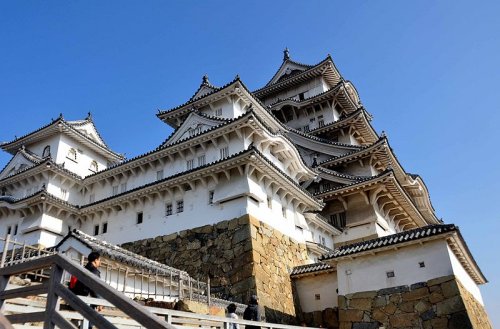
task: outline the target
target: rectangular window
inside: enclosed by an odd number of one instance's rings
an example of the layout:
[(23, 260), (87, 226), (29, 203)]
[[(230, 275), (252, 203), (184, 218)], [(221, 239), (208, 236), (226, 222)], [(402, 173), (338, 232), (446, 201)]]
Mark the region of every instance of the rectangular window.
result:
[(17, 235), (18, 231), (18, 226), (17, 223), (14, 227), (14, 231), (13, 235)]
[(118, 194), (118, 186), (113, 186), (112, 189), (112, 195), (114, 196)]
[(388, 271), (387, 273), (386, 271), (387, 278), (391, 278), (395, 277), (395, 272), (393, 271)]
[(192, 170), (194, 167), (194, 159), (189, 159), (191, 160), (187, 160), (187, 170)]
[(108, 233), (107, 232), (108, 223), (106, 222), (104, 222), (102, 226), (102, 234)]
[(200, 155), (202, 156), (198, 156), (198, 167), (206, 165), (205, 164), (205, 155)]
[(284, 218), (287, 218), (287, 212), (285, 207), (282, 207), (282, 214)]
[(320, 300), (321, 299), (320, 294), (315, 294), (315, 300)]
[(318, 116), (318, 125), (319, 127), (323, 127), (325, 125), (324, 123), (324, 119), (323, 115), (319, 115), (321, 116)]
[(323, 183), (322, 187), (323, 189), (323, 191), (327, 191), (331, 189), (331, 184), (329, 183)]
[(93, 193), (89, 195), (89, 203), (91, 203), (95, 202), (95, 193), (94, 195)]
[(138, 212), (136, 216), (136, 223), (139, 224), (143, 223), (143, 212)]
[(209, 191), (209, 204), (213, 204), (214, 192), (215, 191)]
[(159, 180), (163, 179), (164, 175), (164, 171), (162, 170), (160, 170), (156, 172), (156, 179)]
[(218, 117), (222, 116), (222, 108), (218, 108), (220, 109), (216, 109), (215, 112), (215, 116)]
[(99, 234), (99, 225), (95, 225), (94, 228), (94, 236), (100, 235)]
[(227, 147), (220, 148), (220, 159), (224, 159), (224, 158), (228, 157), (229, 153), (228, 147), (226, 146)]
[(419, 262), (419, 266), (420, 268), (424, 268), (425, 266), (425, 262), (421, 261), (423, 262)]
[(304, 100), (305, 99), (304, 94), (305, 93), (299, 93), (298, 96), (300, 101)]
[(123, 193), (127, 191), (127, 183), (125, 182), (126, 183), (122, 183), (120, 186), (120, 192)]
[(26, 196), (28, 196), (32, 194), (32, 188), (30, 188), (26, 190)]
[(60, 193), (61, 199), (65, 200), (67, 196), (67, 190), (62, 188), (60, 188)]
[(68, 232), (71, 232), (72, 230), (72, 226), (68, 225), (67, 228), (68, 228)]
[(171, 203), (167, 203), (166, 205), (165, 203), (165, 216), (171, 216), (173, 212), (173, 211), (172, 207), (173, 208)]
[(177, 209), (176, 207), (177, 213), (180, 213), (184, 211), (184, 204), (183, 200), (179, 200), (178, 202), (177, 200)]
[(13, 227), (9, 226), (7, 228), (7, 234), (11, 234), (12, 232), (12, 228)]
[(346, 212), (340, 212), (342, 213), (338, 213), (330, 215), (330, 224), (337, 228), (341, 229), (345, 227), (346, 227)]
[(268, 196), (267, 199), (267, 204), (269, 209), (272, 209), (272, 198)]
[(304, 127), (303, 125), (303, 132), (306, 133), (310, 131), (309, 125), (305, 125)]

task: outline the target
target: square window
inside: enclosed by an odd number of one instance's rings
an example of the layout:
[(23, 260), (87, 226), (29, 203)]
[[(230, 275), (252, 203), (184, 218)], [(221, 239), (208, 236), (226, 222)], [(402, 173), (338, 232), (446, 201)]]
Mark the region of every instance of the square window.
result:
[(139, 224), (143, 223), (143, 212), (139, 212), (138, 214), (137, 212), (136, 219), (136, 223)]
[(97, 236), (99, 233), (99, 225), (95, 225), (94, 228), (94, 236)]
[(166, 205), (165, 203), (165, 216), (171, 216), (173, 212), (173, 208), (171, 203), (167, 203)]
[(423, 262), (419, 262), (419, 266), (420, 268), (424, 268), (425, 266), (425, 262), (421, 261)]
[(177, 200), (177, 213), (180, 213), (184, 211), (184, 204), (183, 200), (179, 200), (178, 202)]
[(104, 222), (102, 228), (102, 234), (108, 233), (107, 232), (108, 223), (106, 222)]
[(387, 278), (391, 278), (395, 277), (395, 275), (394, 271), (388, 271), (387, 273), (386, 271)]
[(315, 294), (315, 300), (320, 300), (321, 299), (320, 294)]
[(164, 174), (163, 170), (160, 170), (156, 172), (156, 179), (159, 180), (163, 179), (164, 175)]

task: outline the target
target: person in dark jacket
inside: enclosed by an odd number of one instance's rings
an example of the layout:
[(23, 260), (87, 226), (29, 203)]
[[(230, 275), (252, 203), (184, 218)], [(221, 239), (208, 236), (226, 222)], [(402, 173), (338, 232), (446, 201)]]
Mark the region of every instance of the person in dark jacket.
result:
[[(261, 320), (259, 307), (258, 304), (258, 299), (256, 295), (252, 295), (250, 299), (249, 303), (244, 312), (243, 317), (244, 320), (259, 321)], [(246, 329), (260, 329), (260, 326), (246, 325), (248, 326), (245, 326)]]
[[(100, 274), (99, 267), (101, 262), (100, 259), (100, 254), (97, 252), (91, 252), (87, 258), (87, 263), (84, 268), (86, 269), (95, 275), (100, 279)], [(89, 296), (95, 298), (99, 298), (98, 294), (85, 285), (79, 280), (75, 284), (74, 288), (72, 290), (76, 295), (85, 296)], [(101, 305), (89, 305), (94, 309), (99, 312), (101, 312), (103, 308)], [(93, 328), (93, 326), (89, 321), (89, 329)]]
[[(87, 258), (88, 262), (85, 266), (86, 269), (95, 275), (100, 278), (100, 273), (99, 269), (100, 263), (100, 254), (97, 252), (91, 252)], [(95, 298), (100, 298), (95, 292), (85, 285), (79, 280), (78, 280), (75, 285), (73, 292), (78, 295), (85, 296), (89, 296)]]

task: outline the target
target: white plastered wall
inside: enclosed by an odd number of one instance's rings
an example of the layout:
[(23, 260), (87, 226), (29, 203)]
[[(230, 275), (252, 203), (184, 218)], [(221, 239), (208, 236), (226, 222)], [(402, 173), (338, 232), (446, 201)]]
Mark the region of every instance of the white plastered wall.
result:
[(448, 251), (450, 258), (452, 267), (454, 273), (462, 284), (477, 300), (481, 305), (485, 305), (484, 304), (479, 287), (465, 270), (453, 252), (448, 245)]
[(306, 313), (317, 311), (322, 311), (327, 308), (338, 307), (337, 278), (337, 273), (334, 272), (316, 275), (306, 276), (294, 279), (302, 311)]

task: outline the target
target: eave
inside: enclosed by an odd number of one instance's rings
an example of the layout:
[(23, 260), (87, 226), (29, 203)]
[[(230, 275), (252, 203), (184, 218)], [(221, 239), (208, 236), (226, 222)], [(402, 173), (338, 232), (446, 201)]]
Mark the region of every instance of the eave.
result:
[[(393, 206), (388, 208), (387, 214), (394, 210), (395, 211), (394, 218), (398, 217), (395, 221), (397, 225), (407, 226), (411, 228), (425, 226), (429, 224), (436, 224), (440, 222), (436, 219), (431, 219), (429, 223), (416, 206), (411, 198), (397, 180), (392, 170), (386, 170), (380, 174), (369, 179), (363, 181), (313, 194), (316, 197), (328, 200), (339, 198), (354, 194), (362, 193), (366, 198), (367, 203), (371, 204), (378, 202), (379, 198), (385, 198), (389, 193), (392, 197), (389, 199), (397, 201), (396, 205), (392, 200), (387, 206)], [(371, 191), (368, 197), (367, 191)], [(381, 211), (385, 211), (383, 205)]]
[(317, 128), (309, 131), (308, 134), (316, 136), (319, 135), (334, 131), (338, 131), (344, 128), (350, 128), (350, 133), (354, 133), (351, 130), (358, 132), (355, 136), (360, 142), (360, 143), (364, 145), (374, 143), (379, 139), (378, 135), (371, 125), (370, 123), (371, 117), (364, 108), (360, 107), (356, 111), (352, 112), (348, 115), (340, 118), (340, 120), (327, 124), (322, 127)]
[(317, 210), (321, 209), (323, 204), (314, 198), (309, 192), (304, 189), (285, 173), (278, 168), (273, 164), (259, 151), (252, 147), (248, 149), (224, 159), (198, 167), (192, 170), (176, 174), (165, 178), (136, 188), (114, 196), (109, 197), (81, 207), (82, 214), (90, 213), (99, 209), (109, 207), (115, 207), (123, 208), (123, 204), (135, 198), (154, 193), (158, 193), (162, 190), (177, 186), (194, 184), (195, 181), (207, 176), (209, 177), (222, 171), (227, 171), (247, 163), (251, 163), (258, 168), (273, 176), (273, 178), (283, 186), (288, 186), (288, 191), (294, 190), (296, 194), (302, 195), (302, 200), (309, 208)]

